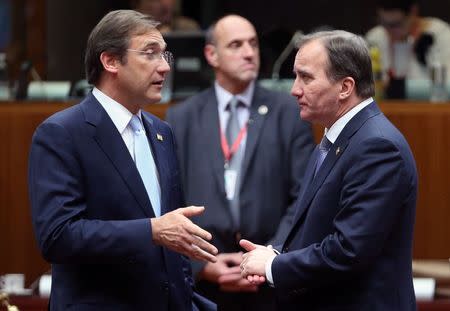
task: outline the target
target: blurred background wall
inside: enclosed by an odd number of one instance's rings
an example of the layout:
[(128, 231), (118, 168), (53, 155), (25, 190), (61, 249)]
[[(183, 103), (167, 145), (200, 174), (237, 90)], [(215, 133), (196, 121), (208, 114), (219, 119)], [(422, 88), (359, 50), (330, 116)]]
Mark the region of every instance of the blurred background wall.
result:
[[(341, 1), (327, 0), (304, 1), (292, 0), (185, 0), (179, 2), (179, 7), (182, 14), (194, 18), (204, 30), (211, 22), (222, 15), (229, 13), (236, 13), (244, 16), (254, 23), (261, 40), (262, 62), (262, 75), (267, 76), (270, 72), (273, 61), (289, 41), (293, 33), (297, 30), (307, 32), (324, 25), (363, 34), (376, 24), (375, 0), (345, 0)], [(83, 63), (83, 56), (86, 40), (91, 29), (104, 14), (111, 10), (121, 8), (130, 8), (129, 0), (107, 0), (97, 1), (83, 0), (79, 1), (63, 0), (34, 0), (43, 2), (46, 8), (45, 29), (46, 34), (45, 59), (46, 66), (41, 74), (49, 80), (77, 80), (84, 76)], [(422, 15), (437, 16), (450, 23), (450, 3), (445, 0), (421, 0), (420, 4)]]

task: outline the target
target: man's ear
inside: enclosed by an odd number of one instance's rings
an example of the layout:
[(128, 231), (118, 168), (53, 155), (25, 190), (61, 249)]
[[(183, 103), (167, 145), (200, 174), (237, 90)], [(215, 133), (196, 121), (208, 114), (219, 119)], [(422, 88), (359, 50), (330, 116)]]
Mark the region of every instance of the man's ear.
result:
[(100, 60), (104, 68), (104, 70), (113, 73), (117, 73), (118, 68), (118, 64), (121, 62), (116, 58), (118, 57), (107, 52), (102, 52), (100, 56)]
[(206, 59), (210, 66), (214, 68), (218, 67), (218, 58), (217, 51), (215, 46), (211, 44), (207, 44), (204, 49), (204, 54)]
[(351, 96), (354, 90), (355, 86), (355, 82), (353, 78), (351, 77), (347, 77), (343, 79), (341, 83), (341, 89), (339, 95), (339, 99), (342, 100), (346, 99)]

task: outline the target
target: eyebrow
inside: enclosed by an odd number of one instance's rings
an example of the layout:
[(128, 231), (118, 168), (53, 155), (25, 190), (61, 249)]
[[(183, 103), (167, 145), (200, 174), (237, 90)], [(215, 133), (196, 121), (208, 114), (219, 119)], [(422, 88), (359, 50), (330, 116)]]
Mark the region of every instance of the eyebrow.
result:
[(254, 41), (258, 43), (259, 43), (258, 38), (256, 35), (251, 37), (245, 38), (235, 38), (230, 41), (225, 45), (228, 46), (234, 43), (239, 43), (249, 41), (251, 42)]
[(310, 75), (308, 76), (312, 75), (312, 73), (308, 71), (302, 69), (296, 70), (294, 67), (293, 72), (296, 76), (296, 74), (308, 75)]
[(144, 46), (143, 49), (154, 48), (160, 48), (164, 51), (167, 46), (167, 45), (163, 40), (163, 44), (160, 43), (162, 42), (154, 41), (149, 41), (151, 42), (147, 42)]

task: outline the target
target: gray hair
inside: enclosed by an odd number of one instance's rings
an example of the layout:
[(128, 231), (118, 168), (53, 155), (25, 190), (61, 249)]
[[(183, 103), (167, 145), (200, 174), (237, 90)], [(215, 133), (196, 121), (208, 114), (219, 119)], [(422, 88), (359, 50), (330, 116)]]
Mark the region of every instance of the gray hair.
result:
[(110, 12), (102, 18), (98, 24), (94, 28), (90, 34), (87, 43), (85, 58), (85, 64), (86, 76), (89, 83), (93, 84), (97, 84), (104, 69), (100, 59), (101, 53), (106, 52), (110, 53), (118, 57), (124, 64), (126, 61), (125, 57), (127, 48), (129, 47), (129, 42), (132, 36), (143, 34), (156, 29), (159, 24), (149, 16), (132, 10), (117, 10)]
[(352, 77), (355, 81), (356, 94), (362, 98), (374, 96), (375, 92), (371, 61), (367, 43), (362, 37), (352, 33), (340, 30), (323, 31), (310, 34), (301, 38), (298, 47), (300, 49), (309, 42), (319, 40), (323, 45), (328, 55), (328, 67), (326, 70), (327, 77), (334, 82), (338, 81), (346, 77)]

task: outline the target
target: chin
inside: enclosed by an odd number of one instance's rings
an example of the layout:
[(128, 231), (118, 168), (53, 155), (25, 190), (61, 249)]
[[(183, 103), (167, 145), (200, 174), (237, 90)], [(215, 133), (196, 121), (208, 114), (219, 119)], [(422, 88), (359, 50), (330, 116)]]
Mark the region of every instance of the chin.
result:
[(146, 99), (146, 103), (149, 104), (153, 104), (158, 103), (160, 102), (162, 98), (161, 94), (155, 95), (157, 94), (152, 94), (152, 95), (147, 97)]
[(243, 82), (250, 82), (256, 79), (257, 77), (257, 73), (255, 72), (246, 72), (241, 75), (240, 80)]
[(311, 122), (312, 121), (311, 118), (310, 113), (309, 115), (306, 111), (305, 113), (301, 107), (300, 116), (300, 118), (305, 121)]

